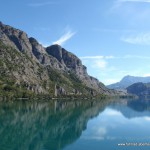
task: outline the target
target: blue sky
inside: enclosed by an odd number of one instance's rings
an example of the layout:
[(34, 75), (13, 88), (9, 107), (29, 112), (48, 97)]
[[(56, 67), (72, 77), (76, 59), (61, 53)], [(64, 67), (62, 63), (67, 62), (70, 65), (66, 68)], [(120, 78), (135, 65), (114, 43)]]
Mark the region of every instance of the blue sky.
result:
[(51, 45), (57, 43), (69, 51), (75, 54), (82, 59), (83, 64), (87, 66), (88, 73), (97, 78), (105, 84), (108, 84), (116, 82), (126, 75), (143, 76), (150, 76), (150, 0), (87, 0), (22, 0), (2, 0), (0, 7), (1, 12), (0, 15), (0, 20), (4, 23), (15, 27), (25, 31), (29, 37), (34, 37), (42, 44), (45, 46)]

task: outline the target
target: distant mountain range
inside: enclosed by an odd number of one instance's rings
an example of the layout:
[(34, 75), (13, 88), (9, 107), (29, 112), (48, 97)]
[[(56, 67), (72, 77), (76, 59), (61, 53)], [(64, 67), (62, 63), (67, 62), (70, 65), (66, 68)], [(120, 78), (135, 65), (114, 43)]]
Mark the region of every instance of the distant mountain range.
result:
[(95, 78), (88, 75), (86, 67), (82, 63), (80, 59), (76, 56), (60, 46), (61, 45), (52, 45), (46, 48), (39, 44), (37, 40), (31, 37), (29, 39), (26, 33), (20, 30), (4, 24), (0, 21), (0, 96), (19, 97), (28, 97), (28, 95), (37, 95), (41, 94), (43, 95), (47, 95), (51, 97), (73, 96), (82, 97), (88, 96), (92, 97), (100, 95), (114, 95), (118, 92), (111, 90), (104, 86), (104, 84), (100, 82)]
[(150, 81), (150, 77), (141, 77), (129, 76), (130, 75), (126, 76), (119, 82), (112, 84), (108, 85), (107, 87), (110, 89), (125, 89), (129, 86), (135, 83), (141, 82), (144, 83), (149, 83)]

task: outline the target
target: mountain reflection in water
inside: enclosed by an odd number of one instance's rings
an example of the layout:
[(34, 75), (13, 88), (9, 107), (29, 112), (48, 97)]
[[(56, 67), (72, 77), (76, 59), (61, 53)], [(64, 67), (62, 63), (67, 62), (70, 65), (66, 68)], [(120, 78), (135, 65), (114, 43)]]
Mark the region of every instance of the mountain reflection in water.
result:
[[(104, 148), (111, 149), (118, 148), (117, 145), (118, 142), (124, 142), (124, 140), (133, 142), (136, 138), (139, 142), (139, 134), (143, 135), (143, 139), (147, 138), (148, 140), (148, 133), (150, 136), (150, 127), (147, 127), (150, 122), (150, 104), (148, 101), (132, 100), (124, 100), (113, 101), (115, 100), (80, 101), (67, 101), (35, 102), (20, 102), (16, 101), (12, 103), (10, 102), (0, 102), (0, 149), (3, 150), (62, 150), (60, 149), (68, 150), (72, 150), (76, 149), (81, 150), (94, 148), (94, 150), (97, 150), (101, 148), (106, 149)], [(142, 119), (139, 121), (143, 121), (143, 116), (146, 122), (139, 122), (137, 118)], [(142, 130), (144, 127), (144, 130), (140, 132), (135, 130), (139, 129)], [(132, 130), (130, 133), (125, 129)], [(120, 147), (121, 150), (124, 148)]]
[(85, 131), (88, 120), (98, 115), (101, 110), (102, 112), (107, 103), (108, 102), (102, 102), (100, 103), (88, 101), (86, 102), (79, 101), (73, 102), (62, 102), (56, 101), (54, 102), (15, 102), (11, 103), (5, 102), (7, 103), (1, 102), (0, 105), (0, 149), (3, 150), (9, 149), (14, 150), (38, 150), (45, 149), (56, 150), (61, 149), (67, 145), (70, 144), (80, 137), (83, 130)]

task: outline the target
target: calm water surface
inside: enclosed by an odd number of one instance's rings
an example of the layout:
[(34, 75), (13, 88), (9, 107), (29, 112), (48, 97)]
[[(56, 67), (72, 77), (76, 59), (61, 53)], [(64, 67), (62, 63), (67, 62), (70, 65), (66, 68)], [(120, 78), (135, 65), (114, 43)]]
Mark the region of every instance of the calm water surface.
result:
[(66, 102), (62, 101), (48, 102), (21, 102), (17, 101), (13, 102), (0, 102), (0, 150), (150, 150), (150, 102), (145, 100), (128, 100), (125, 99), (121, 100), (110, 100), (84, 101), (80, 101), (72, 102), (74, 101)]

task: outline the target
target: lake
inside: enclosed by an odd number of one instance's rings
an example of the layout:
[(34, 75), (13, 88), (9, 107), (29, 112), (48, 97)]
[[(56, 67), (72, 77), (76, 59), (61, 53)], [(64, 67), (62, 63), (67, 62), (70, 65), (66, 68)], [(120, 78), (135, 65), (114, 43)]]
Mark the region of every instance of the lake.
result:
[(123, 99), (111, 100), (104, 99), (106, 100), (99, 100), (89, 101), (91, 100), (66, 101), (62, 100), (45, 102), (22, 101), (6, 102), (0, 102), (0, 150), (150, 150), (150, 101), (142, 100), (131, 100)]

